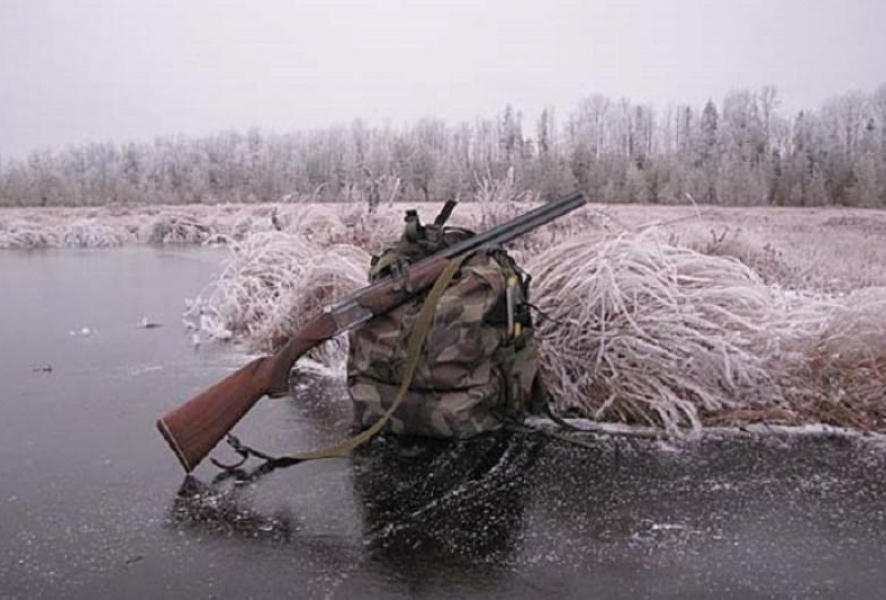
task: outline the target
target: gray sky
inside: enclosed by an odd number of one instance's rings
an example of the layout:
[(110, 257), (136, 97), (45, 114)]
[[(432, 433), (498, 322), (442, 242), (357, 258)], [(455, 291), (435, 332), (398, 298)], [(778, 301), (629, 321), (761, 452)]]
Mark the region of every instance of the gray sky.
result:
[(179, 132), (194, 135), (254, 126), (276, 131), (346, 122), (360, 115), (375, 125), (389, 118), (395, 125), (431, 114), (453, 121), (491, 115), (509, 102), (532, 117), (547, 103), (564, 112), (593, 92), (665, 106), (669, 102), (703, 103), (709, 96), (718, 101), (729, 89), (775, 84), (786, 110), (817, 106), (827, 97), (854, 89), (869, 91), (886, 80), (886, 0), (677, 0), (533, 1), (259, 0), (236, 2), (217, 0), (104, 0), (0, 0), (0, 156), (20, 157), (31, 150), (93, 140), (146, 140)]

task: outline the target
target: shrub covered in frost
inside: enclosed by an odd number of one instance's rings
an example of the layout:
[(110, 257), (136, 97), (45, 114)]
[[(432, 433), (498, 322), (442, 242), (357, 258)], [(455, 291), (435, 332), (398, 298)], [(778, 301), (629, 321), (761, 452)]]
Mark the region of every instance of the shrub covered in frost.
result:
[[(238, 338), (244, 340), (253, 349), (269, 352), (279, 347), (296, 329), (319, 311), (324, 305), (337, 297), (366, 285), (369, 256), (361, 249), (348, 245), (321, 247), (297, 235), (274, 231), (253, 235), (243, 242), (231, 244), (232, 253), (221, 275), (204, 290), (190, 305), (187, 316), (196, 327), (212, 337), (220, 339)], [(341, 337), (318, 348), (312, 354), (314, 358), (331, 365), (342, 365), (346, 353), (345, 338)]]
[(68, 225), (61, 227), (62, 231), (60, 238), (62, 246), (73, 248), (102, 248), (117, 247), (122, 245), (130, 238), (126, 231), (116, 229), (93, 218), (76, 220)]
[(529, 262), (529, 271), (536, 274), (535, 300), (549, 319), (540, 319), (539, 328), (546, 379), (560, 406), (597, 419), (656, 425), (675, 433), (710, 422), (739, 423), (758, 420), (790, 422), (822, 421), (838, 425), (886, 428), (881, 392), (886, 386), (886, 290), (873, 290), (846, 298), (792, 292), (764, 283), (752, 269), (734, 258), (707, 255), (669, 243), (654, 231), (612, 236), (579, 237), (549, 249)]

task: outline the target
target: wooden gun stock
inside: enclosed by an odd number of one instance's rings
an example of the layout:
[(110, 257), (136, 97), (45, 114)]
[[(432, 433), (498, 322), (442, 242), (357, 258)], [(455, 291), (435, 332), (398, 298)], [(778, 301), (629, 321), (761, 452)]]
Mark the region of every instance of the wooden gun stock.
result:
[(281, 396), (289, 393), (289, 375), (295, 362), (309, 350), (339, 333), (375, 315), (384, 313), (431, 286), (448, 261), (447, 257), (439, 257), (432, 261), (419, 263), (406, 274), (402, 280), (387, 280), (367, 287), (331, 306), (307, 323), (274, 355), (257, 358), (177, 408), (167, 413), (157, 421), (157, 427), (178, 458), (186, 472), (191, 472), (251, 408), (264, 396)]
[(161, 417), (157, 422), (157, 427), (187, 472), (191, 472), (251, 408), (264, 396), (280, 396), (289, 393), (289, 374), (295, 362), (310, 349), (357, 324), (388, 311), (431, 287), (450, 259), (489, 245), (502, 244), (581, 206), (586, 202), (584, 194), (576, 193), (532, 210), (490, 230), (463, 241), (418, 262), (399, 275), (382, 279), (343, 298), (309, 321), (274, 355), (257, 358), (182, 405)]
[(298, 358), (323, 341), (336, 334), (335, 323), (329, 314), (323, 312), (295, 334), (283, 348), (272, 356), (265, 356), (255, 359), (182, 405), (166, 414), (157, 421), (157, 427), (178, 458), (186, 472), (191, 472), (248, 411), (264, 396), (282, 396), (289, 392), (289, 375), (292, 367)]

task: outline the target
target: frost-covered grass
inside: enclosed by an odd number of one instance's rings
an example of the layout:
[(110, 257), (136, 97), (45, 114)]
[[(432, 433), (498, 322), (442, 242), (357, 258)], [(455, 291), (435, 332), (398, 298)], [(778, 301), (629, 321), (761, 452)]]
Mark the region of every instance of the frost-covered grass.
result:
[(60, 227), (60, 244), (65, 247), (76, 248), (105, 248), (121, 246), (133, 236), (130, 232), (116, 229), (95, 219), (77, 219), (71, 223)]
[(17, 218), (0, 221), (0, 249), (30, 249), (50, 247), (56, 247), (60, 245), (58, 231), (54, 228), (45, 227), (40, 224)]
[[(842, 293), (866, 286), (886, 286), (886, 212), (854, 209), (799, 209), (626, 205), (591, 205), (516, 243), (515, 248), (528, 251), (527, 257), (537, 250), (593, 229), (613, 233), (642, 230), (655, 223), (675, 245), (687, 246), (707, 254), (735, 257), (752, 268), (767, 282), (793, 288)], [(272, 204), (248, 204), (81, 208), (0, 208), (0, 248), (19, 249), (72, 246), (112, 246), (122, 244), (208, 244), (241, 241), (253, 233), (278, 230), (298, 234), (319, 245), (349, 243), (376, 253), (401, 232), (404, 209), (413, 207), (384, 204), (370, 215), (363, 203), (280, 203)], [(513, 190), (506, 181), (487, 183), (470, 203), (462, 203), (453, 215), (452, 223), (481, 230), (532, 207), (536, 197)], [(417, 206), (424, 220), (431, 221), (442, 204), (434, 203)], [(75, 235), (64, 235), (76, 222), (79, 230)]]
[[(241, 242), (231, 242), (232, 252), (221, 275), (190, 303), (185, 317), (192, 327), (215, 339), (241, 339), (254, 350), (269, 352), (279, 347), (300, 325), (337, 297), (366, 285), (369, 257), (366, 252), (354, 246), (344, 244), (322, 247), (297, 234), (273, 231), (258, 233)], [(328, 365), (343, 366), (346, 350), (345, 339), (341, 337), (316, 349), (312, 357)]]
[[(821, 422), (858, 429), (886, 431), (886, 214), (864, 210), (684, 207), (591, 205), (519, 240), (513, 251), (536, 277), (534, 300), (553, 320), (538, 320), (546, 378), (561, 408), (604, 421), (644, 424), (674, 433), (709, 426), (762, 422), (794, 425)], [(193, 302), (188, 316), (205, 337), (242, 340), (254, 350), (271, 351), (327, 301), (365, 284), (369, 259), (401, 234), (404, 206), (384, 204), (370, 214), (362, 204), (280, 204), (87, 209), (0, 210), (0, 248), (103, 247), (125, 244), (227, 244), (232, 251), (224, 273)], [(508, 187), (485, 187), (477, 202), (460, 204), (451, 222), (481, 230), (532, 207), (534, 197), (515, 197)], [(314, 358), (339, 369), (344, 362), (344, 339), (340, 339), (314, 354)], [(418, 205), (423, 220), (432, 221), (441, 204)]]
[(546, 380), (561, 407), (595, 419), (658, 426), (674, 433), (711, 423), (782, 422), (791, 424), (820, 421), (836, 425), (880, 429), (886, 427), (883, 392), (886, 387), (886, 288), (871, 288), (845, 296), (793, 291), (767, 283), (748, 266), (734, 258), (708, 255), (673, 244), (658, 230), (578, 237), (535, 256), (527, 266), (536, 275), (536, 303), (552, 319), (539, 321)]
[(669, 245), (649, 231), (638, 234), (622, 234), (610, 239), (581, 236), (550, 249), (529, 261), (527, 268), (536, 275), (535, 302), (552, 320), (541, 320), (539, 330), (548, 384), (563, 405), (575, 407), (599, 420), (633, 421), (670, 427), (700, 427), (699, 410), (716, 411), (735, 406), (746, 389), (759, 390), (769, 382), (764, 365), (754, 347), (756, 329), (774, 301), (755, 273), (738, 261), (709, 257), (685, 248)]
[[(403, 219), (403, 209), (386, 205), (369, 214), (364, 205), (351, 203), (335, 204), (274, 204), (205, 206), (201, 205), (169, 206), (82, 208), (38, 208), (0, 209), (0, 249), (27, 249), (59, 247), (109, 247), (127, 244), (222, 244), (242, 241), (256, 233), (279, 231), (297, 234), (314, 243), (325, 245), (345, 243), (380, 250), (387, 240), (399, 234)], [(421, 212), (430, 220), (440, 205), (427, 205)]]

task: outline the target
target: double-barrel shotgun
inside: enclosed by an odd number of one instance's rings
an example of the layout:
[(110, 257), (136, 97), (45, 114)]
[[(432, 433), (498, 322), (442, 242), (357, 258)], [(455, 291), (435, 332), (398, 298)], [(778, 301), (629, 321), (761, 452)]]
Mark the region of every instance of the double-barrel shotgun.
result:
[(276, 397), (288, 394), (291, 369), (298, 358), (324, 341), (376, 316), (385, 313), (429, 289), (451, 261), (485, 247), (501, 245), (566, 214), (585, 204), (587, 198), (581, 193), (574, 193), (540, 206), (504, 223), (433, 254), (393, 275), (381, 279), (342, 298), (326, 307), (291, 336), (275, 354), (257, 358), (190, 400), (164, 415), (157, 422), (157, 427), (187, 472), (191, 472), (251, 408), (264, 396)]

